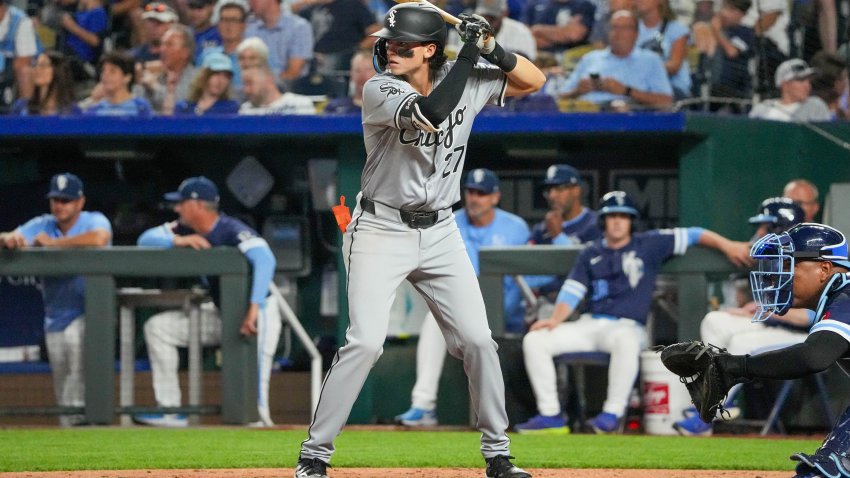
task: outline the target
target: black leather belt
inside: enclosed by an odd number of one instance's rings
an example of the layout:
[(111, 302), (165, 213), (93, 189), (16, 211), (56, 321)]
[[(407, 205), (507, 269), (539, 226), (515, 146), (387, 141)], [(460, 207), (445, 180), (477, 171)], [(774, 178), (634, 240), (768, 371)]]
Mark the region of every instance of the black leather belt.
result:
[[(439, 219), (439, 211), (409, 211), (390, 207), (382, 204), (384, 206), (398, 212), (400, 220), (405, 224), (411, 228), (418, 229), (426, 229), (431, 227), (437, 223)], [(361, 207), (364, 211), (377, 216), (375, 202), (365, 197), (361, 197), (360, 202)]]

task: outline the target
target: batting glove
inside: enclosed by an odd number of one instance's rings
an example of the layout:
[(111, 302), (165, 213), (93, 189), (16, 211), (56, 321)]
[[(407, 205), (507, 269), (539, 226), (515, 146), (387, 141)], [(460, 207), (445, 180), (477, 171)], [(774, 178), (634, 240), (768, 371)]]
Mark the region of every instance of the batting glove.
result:
[(479, 15), (471, 14), (462, 14), (458, 17), (462, 20), (461, 24), (455, 26), (460, 36), (464, 43), (475, 43), (482, 54), (487, 53), (491, 53), (495, 47), (495, 40), (492, 29), (486, 19)]

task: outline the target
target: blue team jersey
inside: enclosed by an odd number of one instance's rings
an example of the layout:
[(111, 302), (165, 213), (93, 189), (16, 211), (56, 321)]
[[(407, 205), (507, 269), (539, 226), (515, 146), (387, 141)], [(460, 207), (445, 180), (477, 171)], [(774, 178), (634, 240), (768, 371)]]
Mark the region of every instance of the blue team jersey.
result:
[[(202, 235), (213, 247), (220, 246), (231, 246), (236, 247), (246, 256), (252, 267), (251, 303), (264, 304), (276, 265), (275, 259), (266, 241), (261, 237), (254, 230), (244, 223), (227, 215), (221, 214), (217, 222), (208, 234)], [(136, 242), (141, 246), (173, 247), (173, 237), (197, 234), (194, 230), (175, 220), (145, 231)], [(215, 303), (219, 306), (220, 292), (219, 280), (216, 276), (205, 279), (209, 285), (211, 295)]]
[(634, 234), (627, 245), (619, 249), (610, 249), (603, 240), (597, 240), (587, 246), (580, 254), (574, 267), (562, 288), (559, 302), (569, 302), (562, 299), (566, 296), (579, 299), (586, 298), (588, 313), (606, 316), (629, 318), (645, 324), (650, 307), (657, 276), (664, 261), (674, 255), (683, 255), (694, 238), (689, 237), (689, 230), (684, 228), (663, 230), (655, 230)]
[[(826, 331), (838, 334), (850, 343), (850, 273), (842, 273), (834, 276), (827, 285), (821, 295), (814, 320), (815, 325), (811, 327), (810, 334), (822, 331)], [(850, 358), (844, 356), (836, 363), (850, 376)]]
[[(63, 330), (75, 319), (83, 315), (85, 311), (85, 282), (83, 276), (67, 276), (63, 277), (45, 277), (43, 283), (43, 291), (45, 314), (45, 332), (58, 332)], [(60, 238), (79, 235), (88, 232), (99, 229), (112, 233), (111, 225), (108, 219), (100, 212), (82, 211), (78, 220), (65, 235), (58, 227), (54, 216), (49, 213), (32, 219), (19, 227), (18, 231), (26, 238), (28, 244), (32, 244), (35, 236), (42, 232), (46, 233), (50, 238)]]
[[(522, 245), (526, 243), (529, 233), (528, 227), (524, 220), (518, 216), (497, 208), (495, 217), (492, 223), (483, 227), (477, 227), (471, 224), (465, 210), (461, 209), (455, 212), (455, 219), (476, 274), (480, 275), (479, 256), (479, 249), (484, 246), (499, 246)], [(503, 288), (504, 294), (504, 307), (507, 331), (521, 333), (524, 326), (524, 309), (521, 293), (518, 286), (513, 278), (505, 275)]]
[(534, 225), (529, 243), (538, 245), (557, 244), (561, 245), (568, 244), (579, 244), (595, 240), (602, 237), (602, 232), (599, 226), (599, 222), (597, 213), (587, 208), (583, 208), (580, 214), (574, 218), (563, 222), (562, 229), (562, 234), (553, 238), (548, 236), (545, 220)]

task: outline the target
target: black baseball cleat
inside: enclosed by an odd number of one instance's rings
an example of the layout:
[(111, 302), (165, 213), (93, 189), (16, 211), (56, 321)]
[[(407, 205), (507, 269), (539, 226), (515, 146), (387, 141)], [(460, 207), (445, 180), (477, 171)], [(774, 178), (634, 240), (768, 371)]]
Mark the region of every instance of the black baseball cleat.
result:
[(485, 460), (487, 464), (485, 477), (490, 478), (531, 478), (532, 475), (524, 470), (514, 465), (509, 461), (515, 457), (504, 455), (499, 455)]
[(326, 469), (331, 466), (318, 458), (309, 459), (299, 458), (298, 464), (295, 470), (295, 478), (328, 478)]

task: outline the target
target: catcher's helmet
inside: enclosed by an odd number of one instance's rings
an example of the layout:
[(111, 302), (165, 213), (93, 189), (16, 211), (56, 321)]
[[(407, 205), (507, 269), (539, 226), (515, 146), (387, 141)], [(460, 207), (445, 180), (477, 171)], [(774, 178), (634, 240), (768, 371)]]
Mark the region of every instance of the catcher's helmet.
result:
[(771, 233), (758, 240), (751, 248), (750, 254), (758, 263), (758, 270), (750, 272), (750, 278), (754, 299), (757, 309), (752, 321), (762, 321), (768, 319), (772, 314), (783, 315), (791, 308), (793, 293), (793, 276), (796, 261), (802, 259), (827, 261), (846, 268), (850, 268), (848, 257), (848, 247), (845, 236), (839, 231), (829, 226), (812, 223), (801, 223), (780, 234)]
[(418, 2), (399, 4), (390, 9), (385, 17), (382, 29), (370, 35), (378, 38), (373, 47), (373, 65), (379, 73), (383, 72), (387, 63), (386, 40), (414, 42), (432, 42), (437, 43), (439, 54), (441, 53), (446, 44), (448, 35), (446, 23), (438, 11), (428, 4)]
[(622, 213), (630, 215), (633, 219), (637, 219), (639, 215), (635, 204), (629, 196), (623, 191), (612, 191), (605, 194), (601, 199), (598, 214), (600, 218), (608, 214), (615, 213)]
[(757, 214), (749, 218), (749, 223), (759, 225), (764, 224), (768, 225), (767, 233), (780, 233), (785, 231), (798, 224), (803, 222), (805, 214), (801, 207), (791, 199), (782, 197), (772, 197), (764, 200), (760, 205)]

